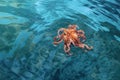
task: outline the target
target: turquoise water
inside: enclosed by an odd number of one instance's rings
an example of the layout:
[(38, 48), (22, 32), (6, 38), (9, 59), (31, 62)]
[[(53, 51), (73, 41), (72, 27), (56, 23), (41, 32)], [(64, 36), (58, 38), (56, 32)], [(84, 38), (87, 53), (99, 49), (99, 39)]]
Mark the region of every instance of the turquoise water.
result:
[[(118, 0), (61, 0), (1, 0), (0, 3), (0, 80), (120, 80), (120, 42), (120, 1)], [(74, 24), (78, 25), (80, 29), (84, 30), (86, 35), (87, 39), (85, 43), (94, 47), (93, 50), (86, 52), (79, 48), (72, 46), (71, 47), (72, 56), (69, 56), (65, 53), (63, 48), (64, 44), (62, 43), (57, 46), (53, 46), (53, 39), (57, 34), (57, 30), (62, 27), (66, 28), (70, 24)]]

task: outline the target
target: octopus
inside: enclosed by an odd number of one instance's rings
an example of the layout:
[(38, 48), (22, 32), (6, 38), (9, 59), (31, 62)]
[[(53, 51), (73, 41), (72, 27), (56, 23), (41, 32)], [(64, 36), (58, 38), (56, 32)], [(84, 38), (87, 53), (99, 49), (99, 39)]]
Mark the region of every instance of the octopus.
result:
[(64, 41), (64, 49), (65, 53), (68, 53), (66, 54), (71, 55), (70, 50), (70, 45), (73, 45), (82, 49), (84, 49), (88, 51), (89, 50), (93, 49), (93, 47), (91, 46), (86, 45), (88, 44), (84, 44), (84, 42), (86, 39), (85, 32), (82, 30), (77, 30), (77, 27), (79, 26), (75, 25), (69, 25), (68, 28), (60, 28), (57, 33), (57, 36), (54, 37), (54, 41), (53, 44), (56, 45), (57, 45), (63, 41)]

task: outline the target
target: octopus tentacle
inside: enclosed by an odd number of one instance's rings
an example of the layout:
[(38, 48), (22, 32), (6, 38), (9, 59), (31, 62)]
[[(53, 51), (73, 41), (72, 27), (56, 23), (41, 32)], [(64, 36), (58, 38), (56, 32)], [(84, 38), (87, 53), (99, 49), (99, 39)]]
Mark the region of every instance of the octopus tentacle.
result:
[(81, 47), (79, 48), (90, 50), (94, 48), (91, 46), (90, 47), (87, 45), (82, 43), (77, 46), (79, 47)]
[(65, 28), (60, 28), (57, 33), (58, 35), (59, 38), (60, 36), (60, 32), (63, 31), (64, 33)]
[(84, 34), (86, 33), (82, 30), (78, 30), (77, 32), (80, 32)]
[(55, 45), (56, 45), (62, 42), (62, 38), (61, 40), (53, 42)]
[(82, 30), (78, 30), (77, 33), (78, 33), (78, 37), (83, 39), (82, 40), (81, 42), (84, 42), (86, 39), (85, 32)]
[(57, 35), (55, 38), (54, 36), (54, 41), (58, 41), (57, 40), (59, 37)]
[(70, 54), (70, 44), (65, 44), (64, 47), (64, 51), (68, 54)]
[(91, 46), (87, 46), (89, 45), (84, 44), (84, 47), (88, 50), (90, 50), (94, 48)]
[(54, 42), (52, 42), (56, 45), (62, 42), (64, 40), (61, 38), (57, 41), (58, 36), (57, 35), (54, 39)]
[(84, 44), (81, 43), (77, 45), (79, 47), (83, 49), (84, 49)]

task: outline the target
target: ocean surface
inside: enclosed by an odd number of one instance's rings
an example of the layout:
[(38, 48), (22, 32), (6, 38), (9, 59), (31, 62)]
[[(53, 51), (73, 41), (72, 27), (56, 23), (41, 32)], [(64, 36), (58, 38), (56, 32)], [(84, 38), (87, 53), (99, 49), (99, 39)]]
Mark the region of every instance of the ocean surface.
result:
[[(0, 80), (120, 80), (120, 0), (0, 0)], [(87, 39), (85, 43), (91, 46), (93, 46), (93, 50), (85, 52), (81, 49), (77, 47), (71, 46), (72, 55), (68, 56), (64, 51), (63, 47), (65, 46), (63, 42), (55, 47), (53, 44), (53, 39), (57, 34), (58, 28), (67, 28), (69, 24), (74, 24), (78, 25), (79, 29), (84, 30), (86, 35)]]

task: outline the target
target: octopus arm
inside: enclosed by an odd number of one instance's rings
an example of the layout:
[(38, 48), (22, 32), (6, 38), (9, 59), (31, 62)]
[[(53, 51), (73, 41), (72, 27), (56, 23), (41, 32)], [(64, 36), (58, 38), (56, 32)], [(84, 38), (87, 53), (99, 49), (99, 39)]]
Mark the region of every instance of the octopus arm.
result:
[(56, 45), (62, 42), (63, 40), (64, 39), (60, 39), (57, 41), (52, 42)]
[(86, 33), (82, 30), (78, 30), (77, 32), (81, 34), (85, 34)]
[(64, 32), (65, 28), (60, 28), (57, 33), (59, 38), (60, 36), (60, 32), (64, 31), (62, 32)]

